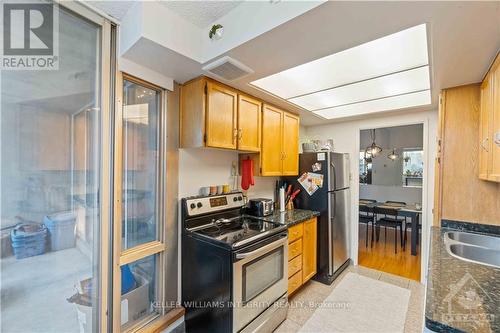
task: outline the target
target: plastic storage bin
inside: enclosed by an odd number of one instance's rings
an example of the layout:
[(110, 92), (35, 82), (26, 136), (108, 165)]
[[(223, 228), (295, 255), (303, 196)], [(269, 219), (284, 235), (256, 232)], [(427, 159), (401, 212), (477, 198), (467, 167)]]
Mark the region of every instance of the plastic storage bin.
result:
[(44, 217), (44, 223), (47, 227), (49, 232), (50, 238), (51, 250), (56, 251), (70, 248), (75, 247), (76, 237), (76, 215), (72, 212), (62, 212), (53, 214)]
[(20, 259), (38, 255), (45, 253), (47, 237), (47, 228), (42, 224), (18, 224), (11, 232), (12, 248), (16, 259)]

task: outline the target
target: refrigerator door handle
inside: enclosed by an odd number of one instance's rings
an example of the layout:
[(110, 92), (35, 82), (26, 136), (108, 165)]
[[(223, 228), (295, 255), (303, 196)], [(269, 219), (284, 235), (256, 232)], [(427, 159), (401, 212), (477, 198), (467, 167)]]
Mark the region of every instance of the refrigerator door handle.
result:
[(328, 204), (330, 208), (329, 210), (328, 225), (328, 273), (330, 276), (333, 275), (333, 226), (335, 214), (335, 209), (336, 195), (334, 191), (329, 194), (333, 196), (333, 202), (331, 201), (329, 197)]
[[(333, 224), (332, 226), (333, 220), (333, 210), (334, 212), (336, 206), (332, 207), (332, 199), (331, 201), (329, 197), (328, 200), (328, 275), (333, 275), (333, 236)], [(335, 196), (335, 193), (329, 193), (329, 195), (331, 195)]]
[(330, 190), (336, 190), (337, 186), (336, 185), (336, 170), (335, 165), (332, 161), (330, 164), (331, 168), (332, 166), (333, 172), (333, 189)]

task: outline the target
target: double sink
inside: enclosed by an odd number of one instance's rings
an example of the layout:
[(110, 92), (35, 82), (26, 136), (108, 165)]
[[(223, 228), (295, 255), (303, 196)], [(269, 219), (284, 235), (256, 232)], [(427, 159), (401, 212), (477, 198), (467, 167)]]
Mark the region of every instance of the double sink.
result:
[(462, 260), (476, 263), (497, 268), (500, 268), (500, 237), (456, 231), (449, 231), (445, 233), (444, 240), (447, 252), (452, 256)]

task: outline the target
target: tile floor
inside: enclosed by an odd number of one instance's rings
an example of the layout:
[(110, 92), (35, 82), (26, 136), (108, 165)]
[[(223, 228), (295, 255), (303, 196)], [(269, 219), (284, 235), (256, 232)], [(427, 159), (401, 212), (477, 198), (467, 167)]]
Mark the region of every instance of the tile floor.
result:
[(350, 266), (329, 286), (320, 283), (315, 281), (310, 281), (289, 298), (290, 306), (287, 318), (275, 331), (275, 333), (293, 333), (298, 331), (312, 315), (315, 310), (314, 304), (321, 304), (339, 283), (348, 271), (399, 286), (410, 290), (411, 294), (405, 324), (405, 328), (404, 333), (411, 333), (422, 332), (423, 322), (424, 300), (424, 293), (425, 289), (423, 285), (415, 281), (390, 274), (359, 266)]

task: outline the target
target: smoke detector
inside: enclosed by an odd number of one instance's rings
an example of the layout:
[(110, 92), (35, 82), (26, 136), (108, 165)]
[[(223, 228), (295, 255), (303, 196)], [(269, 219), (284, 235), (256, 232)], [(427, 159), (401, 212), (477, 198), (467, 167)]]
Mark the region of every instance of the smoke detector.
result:
[(254, 72), (254, 71), (245, 65), (238, 61), (228, 56), (225, 56), (203, 67), (202, 70), (206, 71), (220, 78), (228, 81), (232, 81), (246, 76)]

